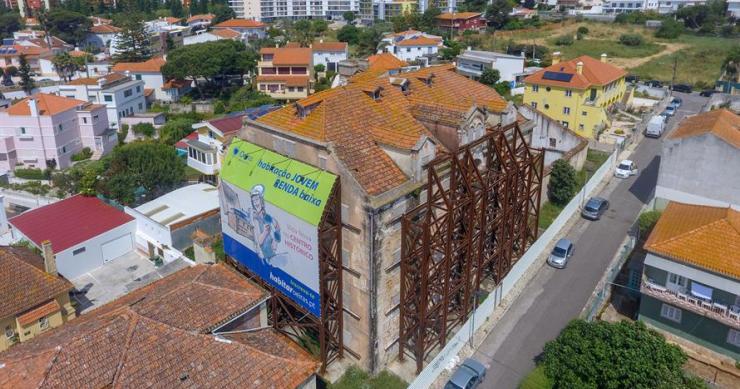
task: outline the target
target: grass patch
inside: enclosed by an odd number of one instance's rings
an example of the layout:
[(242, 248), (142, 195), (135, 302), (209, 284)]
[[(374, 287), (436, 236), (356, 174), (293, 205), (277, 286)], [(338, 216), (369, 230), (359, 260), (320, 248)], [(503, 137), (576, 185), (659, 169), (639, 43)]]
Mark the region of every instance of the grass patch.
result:
[(354, 389), (358, 388), (369, 389), (404, 389), (409, 385), (399, 377), (394, 374), (384, 370), (375, 376), (371, 376), (366, 372), (355, 366), (350, 366), (337, 382), (328, 386), (329, 389)]
[(548, 228), (551, 225), (555, 218), (559, 215), (563, 208), (548, 201), (542, 204), (540, 209), (539, 222), (539, 228), (543, 230)]
[[(571, 46), (558, 46), (558, 49), (566, 59), (574, 58), (582, 55), (586, 55), (598, 59), (602, 53), (606, 53), (608, 57), (627, 58), (636, 58), (645, 57), (656, 54), (664, 50), (665, 46), (659, 44), (646, 42), (638, 46), (626, 46), (614, 40), (586, 39), (582, 40), (576, 40)], [(555, 41), (552, 39), (548, 41), (549, 46), (555, 46)]]
[(188, 258), (192, 260), (195, 260), (194, 252), (194, 248), (195, 247), (191, 246), (189, 247), (183, 251), (183, 254)]
[(519, 386), (519, 389), (549, 389), (553, 387), (553, 384), (550, 379), (546, 376), (545, 371), (543, 366), (538, 366), (529, 373), (522, 381)]
[(589, 149), (587, 152), (587, 156), (582, 171), (586, 171), (590, 177), (603, 165), (610, 155), (609, 153), (597, 150)]
[(690, 45), (688, 47), (668, 55), (660, 56), (630, 70), (634, 74), (645, 80), (654, 79), (669, 82), (672, 77), (674, 59), (678, 59), (677, 63), (676, 82), (692, 84), (698, 88), (711, 87), (721, 74), (721, 66), (727, 53), (733, 45), (738, 45), (737, 40), (725, 38), (688, 35), (683, 35), (673, 42)]

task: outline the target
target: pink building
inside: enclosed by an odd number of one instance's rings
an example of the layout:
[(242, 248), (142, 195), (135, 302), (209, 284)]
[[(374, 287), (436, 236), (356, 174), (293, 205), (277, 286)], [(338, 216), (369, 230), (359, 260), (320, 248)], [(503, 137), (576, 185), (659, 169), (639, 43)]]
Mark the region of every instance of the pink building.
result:
[(45, 169), (52, 164), (61, 169), (71, 166), (71, 156), (79, 152), (85, 147), (89, 147), (93, 152), (93, 158), (98, 157), (110, 151), (117, 143), (116, 131), (108, 128), (108, 120), (105, 105), (89, 103), (85, 101), (48, 94), (40, 93), (24, 99), (5, 110), (0, 112), (0, 171), (13, 170), (16, 166), (33, 167)]

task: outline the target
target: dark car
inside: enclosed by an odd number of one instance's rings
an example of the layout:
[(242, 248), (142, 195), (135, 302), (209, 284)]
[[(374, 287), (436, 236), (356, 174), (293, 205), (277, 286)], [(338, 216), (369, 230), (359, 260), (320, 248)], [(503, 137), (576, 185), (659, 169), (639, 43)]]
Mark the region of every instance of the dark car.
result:
[(473, 359), (468, 358), (462, 363), (444, 387), (444, 389), (472, 389), (477, 387), (481, 383), (485, 376), (486, 372), (486, 368), (479, 362)]
[(692, 89), (690, 85), (684, 84), (675, 84), (674, 86), (673, 84), (672, 90), (675, 91), (685, 93), (691, 93), (692, 91)]
[(710, 97), (715, 93), (718, 91), (712, 90), (705, 90), (701, 92), (700, 91), (700, 96), (705, 97)]
[(679, 97), (674, 97), (671, 102), (671, 105), (676, 109), (678, 109), (682, 104), (682, 99)]
[(634, 83), (638, 81), (639, 81), (639, 77), (635, 75), (628, 75), (625, 77), (625, 81), (627, 82)]
[(659, 88), (663, 87), (663, 85), (661, 81), (655, 80), (650, 80), (644, 83), (648, 86), (651, 87)]
[(584, 218), (592, 220), (599, 220), (602, 215), (608, 210), (609, 206), (608, 200), (598, 197), (591, 197), (588, 201), (583, 208), (581, 213)]

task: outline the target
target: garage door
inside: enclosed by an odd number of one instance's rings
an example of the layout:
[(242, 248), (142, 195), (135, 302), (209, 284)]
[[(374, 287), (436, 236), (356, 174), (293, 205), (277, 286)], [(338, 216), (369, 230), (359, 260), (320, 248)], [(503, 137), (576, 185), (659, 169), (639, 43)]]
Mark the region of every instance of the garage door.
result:
[(132, 238), (130, 233), (126, 234), (105, 243), (101, 246), (102, 248), (103, 261), (107, 262), (114, 259), (119, 257), (133, 250)]

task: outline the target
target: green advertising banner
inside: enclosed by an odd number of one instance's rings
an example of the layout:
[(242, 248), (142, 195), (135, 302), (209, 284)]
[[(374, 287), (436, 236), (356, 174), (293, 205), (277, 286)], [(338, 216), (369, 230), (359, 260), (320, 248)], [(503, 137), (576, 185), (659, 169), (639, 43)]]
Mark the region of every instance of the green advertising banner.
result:
[(264, 197), (266, 201), (315, 226), (319, 224), (328, 198), (337, 177), (333, 174), (310, 165), (294, 160), (251, 143), (240, 139), (233, 139), (227, 153), (224, 158), (220, 175), (222, 179), (248, 192), (256, 185), (262, 185), (271, 189), (265, 191)]

